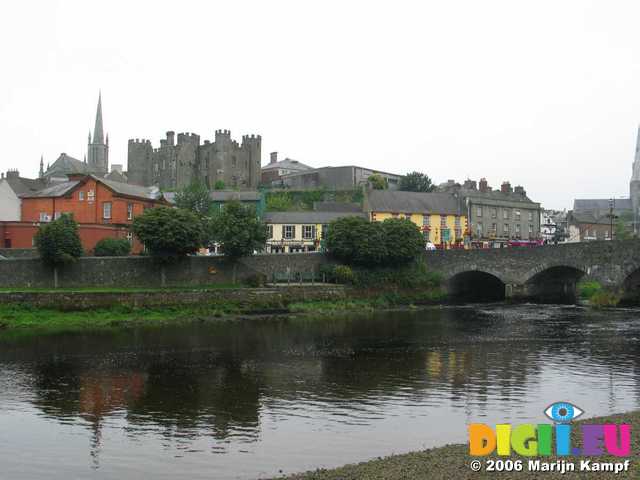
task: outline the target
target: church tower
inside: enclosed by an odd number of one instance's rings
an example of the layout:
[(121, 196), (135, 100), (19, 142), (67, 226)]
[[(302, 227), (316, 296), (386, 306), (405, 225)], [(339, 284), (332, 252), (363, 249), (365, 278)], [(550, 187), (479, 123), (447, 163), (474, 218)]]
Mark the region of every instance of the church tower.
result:
[(108, 136), (106, 144), (105, 141), (103, 127), (101, 100), (101, 94), (100, 92), (98, 103), (95, 123), (95, 127), (93, 133), (93, 140), (91, 137), (91, 131), (89, 135), (88, 146), (88, 154), (87, 163), (90, 171), (97, 174), (104, 175), (108, 173)]
[(634, 231), (636, 234), (640, 232), (640, 127), (639, 127), (634, 161), (633, 166), (633, 172), (630, 184), (630, 198), (633, 210)]

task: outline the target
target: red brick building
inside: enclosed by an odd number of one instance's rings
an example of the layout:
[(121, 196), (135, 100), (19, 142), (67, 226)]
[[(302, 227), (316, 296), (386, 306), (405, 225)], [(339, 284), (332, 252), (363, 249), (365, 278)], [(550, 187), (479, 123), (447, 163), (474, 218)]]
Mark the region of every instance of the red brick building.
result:
[(104, 179), (93, 175), (71, 175), (69, 181), (55, 184), (41, 190), (20, 195), (21, 203), (21, 222), (0, 222), (0, 236), (3, 248), (30, 248), (34, 246), (33, 239), (41, 223), (52, 221), (63, 214), (71, 214), (79, 225), (79, 232), (84, 251), (90, 254), (97, 242), (104, 238), (128, 238), (132, 245), (132, 253), (140, 253), (144, 246), (129, 232), (129, 227), (135, 217), (143, 213), (145, 209), (168, 204), (164, 199), (156, 187), (142, 187)]

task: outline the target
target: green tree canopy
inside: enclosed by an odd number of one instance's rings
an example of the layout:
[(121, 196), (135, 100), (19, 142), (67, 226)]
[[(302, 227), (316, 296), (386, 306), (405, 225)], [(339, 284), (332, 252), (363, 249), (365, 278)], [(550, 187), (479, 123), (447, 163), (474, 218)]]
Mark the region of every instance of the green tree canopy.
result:
[(437, 188), (433, 184), (430, 178), (426, 174), (419, 172), (416, 171), (409, 173), (401, 178), (399, 188), (401, 191), (422, 192), (433, 192)]
[(43, 262), (54, 267), (70, 263), (83, 255), (83, 250), (78, 231), (78, 225), (70, 215), (63, 214), (60, 218), (52, 222), (41, 225), (35, 237), (35, 243)]
[(385, 240), (387, 253), (386, 262), (389, 265), (405, 264), (413, 260), (424, 250), (425, 242), (424, 238), (418, 227), (411, 221), (407, 219), (392, 218), (384, 220), (381, 224)]
[(368, 266), (376, 266), (384, 263), (387, 256), (387, 247), (384, 238), (384, 233), (380, 223), (376, 222), (370, 222), (360, 217), (344, 217), (334, 221), (330, 224), (326, 240), (327, 250), (336, 258), (348, 264)]
[(206, 238), (203, 220), (195, 213), (189, 210), (179, 208), (158, 207), (147, 210), (141, 215), (134, 219), (131, 229), (136, 236), (145, 246), (151, 255), (162, 260), (169, 260), (192, 253), (202, 246)]
[(200, 182), (194, 182), (176, 193), (175, 199), (175, 203), (178, 208), (188, 210), (200, 215), (209, 215), (212, 206), (212, 202), (209, 195), (209, 191), (205, 184)]
[(625, 240), (633, 238), (633, 232), (631, 226), (621, 218), (618, 218), (614, 225), (614, 239), (619, 240)]
[(94, 248), (94, 256), (126, 256), (130, 254), (131, 246), (127, 239), (108, 238), (104, 238), (98, 242)]
[(213, 189), (216, 190), (224, 190), (225, 188), (225, 184), (223, 180), (217, 180), (214, 185)]
[(238, 201), (232, 201), (225, 204), (221, 212), (210, 221), (209, 236), (211, 241), (220, 243), (224, 255), (234, 260), (244, 256), (252, 255), (255, 250), (263, 250), (267, 239), (267, 227), (257, 217), (255, 209), (244, 205)]
[(371, 187), (375, 190), (384, 190), (388, 188), (388, 183), (386, 178), (379, 174), (373, 174), (368, 177), (368, 181), (371, 185)]

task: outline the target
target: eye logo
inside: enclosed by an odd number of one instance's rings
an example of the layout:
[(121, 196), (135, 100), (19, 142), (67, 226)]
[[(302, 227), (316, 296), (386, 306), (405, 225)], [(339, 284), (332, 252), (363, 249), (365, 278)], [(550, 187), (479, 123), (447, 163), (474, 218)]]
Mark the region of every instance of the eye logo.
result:
[(569, 423), (576, 419), (584, 413), (580, 408), (568, 402), (555, 402), (547, 407), (544, 412), (545, 415), (556, 423)]

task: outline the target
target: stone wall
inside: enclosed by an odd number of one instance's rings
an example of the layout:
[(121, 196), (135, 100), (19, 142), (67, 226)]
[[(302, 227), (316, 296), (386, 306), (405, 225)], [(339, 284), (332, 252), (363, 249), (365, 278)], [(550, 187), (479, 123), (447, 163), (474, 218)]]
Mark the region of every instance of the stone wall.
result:
[(264, 308), (271, 309), (285, 307), (290, 303), (306, 300), (338, 300), (346, 298), (348, 289), (340, 285), (324, 285), (304, 286), (293, 285), (265, 288), (249, 288), (179, 291), (163, 290), (159, 291), (111, 293), (107, 292), (30, 292), (8, 293), (0, 292), (0, 304), (19, 304), (42, 308), (54, 308), (60, 310), (85, 310), (95, 308), (107, 308), (116, 305), (132, 307), (146, 307), (188, 305), (212, 305), (232, 302), (249, 311)]
[[(74, 264), (60, 268), (58, 272), (58, 280), (60, 288), (99, 287), (161, 287), (163, 275), (165, 286), (199, 286), (220, 283), (229, 283), (233, 281), (234, 265), (223, 257), (188, 257), (177, 263), (164, 266), (157, 264), (151, 257), (83, 257)], [(241, 259), (236, 266), (236, 279), (240, 281), (259, 272), (271, 279), (274, 273), (282, 275), (314, 272), (319, 279), (319, 266), (329, 262), (324, 255), (315, 253), (282, 255), (257, 255)], [(54, 276), (51, 268), (43, 265), (40, 259), (23, 259), (12, 258), (0, 261), (0, 288), (52, 288)]]
[(37, 249), (33, 248), (12, 248), (8, 249), (4, 248), (0, 248), (0, 256), (8, 258), (37, 258), (39, 255)]

